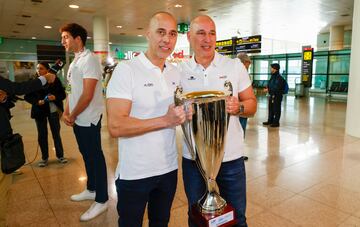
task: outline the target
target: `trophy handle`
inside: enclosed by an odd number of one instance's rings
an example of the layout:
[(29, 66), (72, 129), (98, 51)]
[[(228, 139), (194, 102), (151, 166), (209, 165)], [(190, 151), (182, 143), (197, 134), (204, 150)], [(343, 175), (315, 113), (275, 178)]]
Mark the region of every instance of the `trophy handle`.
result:
[[(189, 152), (191, 155), (193, 160), (197, 159), (196, 158), (196, 150), (195, 152), (192, 145), (193, 145), (191, 138), (191, 135), (188, 135), (192, 133), (191, 128), (191, 126), (190, 121), (186, 120), (181, 126), (183, 133), (184, 138), (186, 145), (188, 148)], [(178, 85), (174, 93), (174, 102), (176, 106), (184, 105), (184, 109), (186, 113), (188, 110), (188, 105), (190, 104), (191, 106), (191, 103), (184, 101), (181, 97), (183, 90), (182, 86)]]
[(230, 96), (234, 95), (233, 94), (233, 88), (232, 83), (228, 80), (227, 79), (224, 83), (225, 90), (226, 89), (231, 93)]

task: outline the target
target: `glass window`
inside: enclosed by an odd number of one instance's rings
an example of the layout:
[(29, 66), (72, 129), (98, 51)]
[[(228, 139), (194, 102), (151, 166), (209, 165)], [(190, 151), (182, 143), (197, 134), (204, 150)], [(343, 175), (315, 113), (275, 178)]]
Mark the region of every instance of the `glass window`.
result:
[(350, 55), (333, 55), (329, 57), (329, 74), (347, 74), (349, 73), (350, 63)]

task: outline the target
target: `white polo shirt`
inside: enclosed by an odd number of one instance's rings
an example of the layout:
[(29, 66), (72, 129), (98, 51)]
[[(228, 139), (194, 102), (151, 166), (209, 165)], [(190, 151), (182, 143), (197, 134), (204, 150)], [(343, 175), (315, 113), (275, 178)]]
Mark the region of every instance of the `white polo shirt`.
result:
[[(206, 69), (201, 65), (197, 64), (194, 57), (188, 61), (180, 63), (179, 66), (181, 73), (181, 81), (180, 83), (183, 88), (184, 93), (196, 91), (214, 90), (225, 91), (224, 84), (228, 79), (232, 84), (233, 90), (233, 95), (236, 96), (240, 93), (252, 85), (246, 69), (239, 59), (231, 59), (215, 52), (215, 56), (212, 62)], [(239, 116), (230, 116), (230, 117), (227, 135), (225, 141), (225, 152), (223, 162), (234, 160), (243, 156), (243, 131), (239, 121)], [(183, 157), (190, 159), (192, 158), (184, 141), (183, 144)]]
[[(130, 116), (139, 119), (148, 119), (162, 116), (167, 113), (169, 105), (174, 103), (174, 92), (180, 80), (180, 74), (177, 68), (170, 64), (166, 63), (163, 72), (157, 66), (153, 65), (142, 52), (140, 55), (128, 61), (122, 62), (116, 67), (108, 84), (107, 91), (107, 98), (119, 98), (131, 100), (132, 104), (131, 109)], [(140, 179), (164, 174), (172, 171), (178, 169), (175, 130), (175, 128), (168, 128), (143, 134), (138, 136), (122, 138), (118, 140), (118, 147), (119, 161), (117, 167), (115, 176), (121, 179), (130, 180)]]
[(103, 112), (104, 108), (103, 98), (102, 91), (102, 75), (101, 66), (98, 57), (92, 53), (89, 49), (84, 49), (84, 51), (75, 54), (75, 57), (72, 63), (70, 64), (68, 73), (67, 78), (69, 85), (67, 89), (70, 113), (72, 111), (78, 102), (81, 95), (83, 91), (83, 79), (94, 79), (98, 80), (95, 88), (94, 95), (91, 101), (86, 109), (77, 116), (75, 123), (80, 126), (87, 127), (92, 124), (97, 125)]

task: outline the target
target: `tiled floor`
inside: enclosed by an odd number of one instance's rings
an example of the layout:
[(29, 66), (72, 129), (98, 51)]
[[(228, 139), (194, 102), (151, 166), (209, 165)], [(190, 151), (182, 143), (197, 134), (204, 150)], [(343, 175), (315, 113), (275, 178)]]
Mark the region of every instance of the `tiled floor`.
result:
[[(322, 226), (326, 227), (337, 226), (360, 226), (360, 165), (360, 139), (345, 135), (344, 130), (346, 105), (344, 101), (327, 100), (323, 97), (300, 99), (289, 96), (284, 101), (280, 128), (268, 128), (262, 126), (262, 121), (266, 120), (267, 106), (265, 97), (260, 97), (256, 116), (249, 120), (246, 136), (246, 150), (249, 160), (246, 164), (248, 188), (247, 196), (248, 200), (247, 214), (249, 227), (280, 226)], [(37, 168), (37, 162), (40, 158), (40, 153), (36, 156), (37, 150), (36, 130), (34, 121), (29, 118), (29, 110), (24, 103), (19, 102), (12, 114), (16, 116), (12, 120), (15, 131), (23, 135), (28, 161), (37, 158), (35, 162), (22, 168), (23, 175), (14, 176), (14, 182), (10, 190), (9, 207), (7, 222), (9, 226), (116, 226), (117, 220), (116, 204), (117, 198), (114, 182), (114, 172), (117, 161), (117, 141), (109, 137), (106, 126), (106, 120), (103, 120), (102, 141), (107, 163), (110, 201), (110, 209), (93, 221), (80, 224), (78, 216), (90, 206), (91, 202), (73, 202), (69, 200), (70, 195), (81, 191), (85, 186), (85, 173), (82, 159), (78, 151), (72, 131), (69, 127), (62, 126), (62, 137), (67, 158), (69, 158), (69, 163), (65, 165), (59, 164), (54, 160), (45, 168)], [(171, 213), (170, 227), (187, 226), (187, 204), (182, 181), (180, 176), (178, 186)], [(55, 153), (51, 150), (50, 158), (54, 158)], [(145, 214), (144, 226), (147, 226), (147, 219)], [(182, 132), (178, 131), (178, 141)]]

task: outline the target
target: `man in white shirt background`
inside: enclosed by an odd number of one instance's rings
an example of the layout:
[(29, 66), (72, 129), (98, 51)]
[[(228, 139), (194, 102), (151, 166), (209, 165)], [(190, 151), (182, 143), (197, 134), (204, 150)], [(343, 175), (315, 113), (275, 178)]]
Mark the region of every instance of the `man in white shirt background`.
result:
[(71, 196), (71, 201), (96, 200), (87, 211), (81, 215), (80, 220), (85, 221), (92, 219), (107, 210), (108, 206), (108, 191), (106, 165), (101, 145), (101, 119), (104, 108), (101, 79), (102, 79), (102, 73), (99, 59), (85, 47), (87, 36), (87, 32), (82, 26), (72, 23), (64, 26), (60, 29), (62, 43), (66, 51), (74, 52), (75, 56), (73, 61), (70, 65), (67, 77), (68, 81), (67, 91), (68, 93), (64, 110), (63, 117), (65, 124), (72, 127), (81, 153), (84, 161), (87, 177), (87, 187), (83, 192)]

